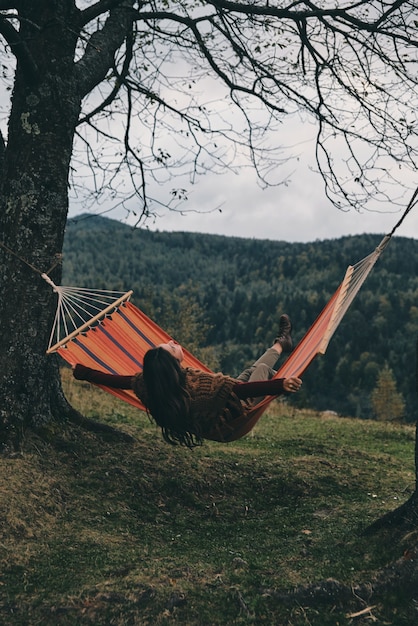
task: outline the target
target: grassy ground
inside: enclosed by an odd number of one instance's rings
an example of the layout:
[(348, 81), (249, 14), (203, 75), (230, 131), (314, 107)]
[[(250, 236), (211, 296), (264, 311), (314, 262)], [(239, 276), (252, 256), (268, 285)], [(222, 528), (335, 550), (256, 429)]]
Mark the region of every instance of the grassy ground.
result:
[(386, 597), (369, 609), (366, 597), (361, 605), (367, 611), (355, 618), (352, 611), (327, 604), (313, 607), (283, 604), (274, 593), (331, 577), (347, 584), (371, 580), (374, 571), (402, 555), (408, 540), (366, 536), (362, 532), (369, 523), (407, 499), (414, 487), (414, 428), (297, 412), (276, 402), (251, 435), (230, 445), (208, 443), (192, 452), (164, 444), (146, 416), (84, 383), (70, 382), (66, 371), (67, 395), (85, 414), (118, 426), (136, 437), (135, 444), (120, 443), (68, 427), (51, 434), (50, 441), (30, 436), (20, 457), (0, 459), (0, 623), (7, 626), (150, 625), (170, 624), (211, 625), (340, 626), (372, 623), (411, 626), (418, 621), (417, 598)]

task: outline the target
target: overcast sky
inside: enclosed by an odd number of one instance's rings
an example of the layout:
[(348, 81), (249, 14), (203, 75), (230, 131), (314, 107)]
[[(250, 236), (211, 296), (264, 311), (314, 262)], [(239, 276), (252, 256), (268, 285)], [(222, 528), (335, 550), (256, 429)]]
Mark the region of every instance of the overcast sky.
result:
[[(168, 187), (186, 188), (188, 199), (182, 206), (182, 214), (161, 209), (161, 215), (154, 220), (147, 223), (147, 227), (164, 231), (185, 231), (260, 239), (283, 240), (290, 242), (307, 242), (367, 233), (388, 234), (401, 217), (410, 199), (418, 181), (407, 167), (400, 168), (398, 164), (393, 165), (395, 178), (400, 177), (410, 189), (403, 192), (387, 180), (388, 193), (399, 200), (399, 205), (376, 204), (360, 213), (354, 209), (348, 210), (339, 210), (326, 198), (323, 179), (317, 171), (315, 160), (316, 135), (317, 129), (316, 124), (297, 114), (287, 116), (279, 127), (277, 134), (271, 133), (268, 138), (272, 146), (280, 146), (281, 162), (271, 175), (275, 181), (286, 180), (286, 184), (262, 189), (255, 171), (239, 154), (232, 165), (241, 165), (242, 169), (237, 169), (237, 174), (228, 169), (225, 174), (206, 173), (198, 178), (192, 187), (187, 180), (175, 179), (167, 183)], [(395, 234), (418, 239), (418, 208), (409, 214)], [(134, 225), (138, 219), (134, 214), (127, 216), (127, 211), (117, 210), (103, 213), (103, 205), (97, 207), (97, 213)], [(166, 137), (162, 147), (175, 154), (176, 135)], [(70, 201), (70, 217), (84, 210)], [(140, 203), (136, 199), (131, 201), (132, 211), (141, 212), (135, 205)], [(386, 180), (384, 176), (377, 186), (380, 192), (383, 188)], [(332, 156), (336, 163), (342, 156), (334, 151)], [(162, 191), (156, 187), (151, 195), (158, 197)]]
[[(261, 239), (282, 240), (290, 242), (305, 242), (338, 238), (342, 236), (369, 233), (385, 234), (390, 232), (401, 216), (418, 181), (413, 179), (413, 173), (408, 181), (411, 191), (406, 193), (403, 207), (381, 205), (378, 211), (365, 210), (361, 214), (354, 210), (342, 211), (332, 205), (325, 195), (323, 182), (320, 176), (312, 171), (315, 167), (313, 158), (315, 126), (308, 127), (298, 116), (284, 118), (277, 141), (272, 141), (273, 145), (297, 146), (299, 162), (292, 161), (288, 168), (292, 173), (287, 184), (266, 189), (260, 188), (254, 171), (247, 168), (236, 174), (229, 172), (224, 175), (207, 174), (199, 178), (193, 187), (188, 186), (188, 200), (184, 205), (184, 214), (162, 211), (161, 216), (146, 225), (150, 228), (165, 231), (186, 231)], [(418, 238), (418, 208), (409, 214), (396, 234), (407, 237)], [(3, 89), (6, 85), (0, 84), (0, 113), (0, 125), (6, 137), (9, 93)], [(136, 217), (120, 210), (111, 211), (104, 213), (102, 204), (91, 211), (131, 224), (135, 223)], [(86, 211), (80, 204), (70, 199), (70, 218)], [(223, 102), (221, 97), (224, 87), (210, 83), (211, 100), (219, 95), (219, 103)], [(290, 147), (289, 156), (295, 155)], [(178, 73), (178, 61), (175, 67)]]
[[(365, 210), (361, 213), (354, 210), (340, 211), (326, 198), (322, 178), (315, 172), (314, 153), (316, 127), (302, 122), (300, 117), (289, 116), (284, 120), (276, 143), (273, 137), (272, 143), (287, 146), (289, 157), (295, 156), (295, 146), (299, 161), (291, 160), (282, 178), (289, 177), (287, 184), (263, 189), (259, 185), (255, 172), (248, 167), (236, 173), (228, 172), (224, 175), (208, 174), (200, 177), (192, 187), (186, 183), (189, 199), (183, 206), (183, 214), (161, 210), (161, 216), (147, 223), (147, 227), (164, 231), (185, 231), (260, 239), (283, 240), (290, 242), (307, 242), (365, 233), (387, 234), (399, 220), (418, 182), (412, 173), (407, 181), (410, 188), (401, 207), (382, 204), (378, 211)], [(395, 234), (418, 239), (418, 207), (409, 214)], [(91, 212), (134, 225), (137, 218), (123, 210), (105, 211), (102, 205), (93, 208)], [(0, 125), (6, 137), (7, 105), (9, 94), (0, 83), (0, 101), (4, 110), (0, 120)], [(69, 216), (73, 217), (86, 211), (84, 207), (70, 198)], [(215, 98), (215, 87), (211, 84), (211, 97)], [(286, 169), (286, 164), (281, 164), (279, 172), (281, 178), (281, 168)]]
[[(404, 208), (382, 205), (379, 212), (365, 211), (361, 213), (354, 210), (340, 211), (325, 197), (323, 181), (319, 175), (311, 171), (306, 162), (301, 162), (286, 186), (263, 189), (258, 185), (255, 173), (247, 169), (238, 174), (215, 175), (208, 174), (200, 178), (191, 190), (182, 215), (173, 212), (161, 211), (161, 217), (147, 224), (150, 228), (162, 231), (186, 231), (260, 239), (283, 240), (290, 242), (305, 242), (338, 238), (342, 236), (369, 233), (386, 234), (391, 231), (402, 215)], [(396, 234), (407, 237), (418, 238), (418, 209), (409, 214)], [(126, 218), (126, 212), (117, 210), (104, 213), (107, 217), (134, 224), (136, 217)], [(72, 205), (69, 216), (73, 216), (81, 211), (78, 206)], [(405, 196), (405, 208), (412, 193)]]

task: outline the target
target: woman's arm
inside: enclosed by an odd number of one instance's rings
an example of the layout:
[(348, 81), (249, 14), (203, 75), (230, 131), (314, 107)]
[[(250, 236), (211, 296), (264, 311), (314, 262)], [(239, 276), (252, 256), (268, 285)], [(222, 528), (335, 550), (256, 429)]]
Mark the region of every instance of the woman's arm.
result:
[(268, 396), (268, 395), (277, 396), (287, 392), (292, 393), (298, 391), (302, 383), (301, 379), (295, 377), (293, 378), (280, 378), (263, 381), (258, 381), (243, 383), (238, 383), (233, 387), (232, 391), (237, 395), (239, 399), (245, 399), (253, 397)]
[(117, 389), (132, 389), (132, 384), (134, 377), (133, 375), (126, 376), (107, 374), (98, 370), (92, 369), (77, 363), (73, 369), (73, 376), (78, 380), (84, 380), (93, 383)]

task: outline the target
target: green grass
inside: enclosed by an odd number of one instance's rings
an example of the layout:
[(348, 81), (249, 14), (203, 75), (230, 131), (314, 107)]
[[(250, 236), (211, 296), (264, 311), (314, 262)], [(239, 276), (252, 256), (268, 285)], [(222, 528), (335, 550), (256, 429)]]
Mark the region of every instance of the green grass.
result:
[(351, 619), (348, 609), (327, 605), (312, 607), (285, 604), (275, 598), (275, 592), (331, 578), (347, 583), (370, 581), (375, 571), (401, 556), (408, 543), (400, 537), (367, 536), (362, 532), (369, 524), (407, 499), (414, 489), (414, 429), (410, 427), (297, 412), (277, 402), (248, 437), (229, 445), (209, 443), (193, 451), (167, 446), (145, 415), (82, 383), (70, 382), (65, 372), (66, 391), (72, 402), (92, 417), (120, 427), (137, 438), (134, 444), (121, 443), (68, 427), (50, 434), (50, 441), (33, 436), (27, 439), (22, 457), (0, 459), (1, 482), (0, 491), (0, 623), (10, 626), (59, 625), (156, 625), (177, 623), (195, 625), (265, 624), (279, 626), (329, 626), (376, 623), (412, 626), (418, 616), (415, 598), (386, 597), (362, 617)]

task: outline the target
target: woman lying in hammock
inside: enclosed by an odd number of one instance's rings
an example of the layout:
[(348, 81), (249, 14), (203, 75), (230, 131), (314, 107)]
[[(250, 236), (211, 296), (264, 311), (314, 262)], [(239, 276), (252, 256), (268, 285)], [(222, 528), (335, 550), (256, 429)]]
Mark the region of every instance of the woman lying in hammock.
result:
[(162, 431), (163, 438), (169, 443), (185, 445), (190, 448), (202, 444), (203, 438), (218, 441), (228, 441), (233, 429), (232, 424), (240, 418), (246, 419), (253, 407), (265, 396), (278, 396), (284, 393), (292, 393), (299, 390), (302, 383), (300, 378), (273, 379), (278, 359), (283, 352), (290, 352), (292, 348), (291, 323), (288, 315), (281, 315), (278, 334), (274, 343), (251, 367), (246, 369), (237, 379), (218, 373), (214, 374), (191, 368), (182, 368), (183, 352), (181, 346), (173, 341), (161, 344), (145, 353), (143, 364), (143, 372), (130, 376), (111, 375), (77, 364), (73, 370), (74, 377), (79, 380), (84, 380), (108, 387), (133, 390)]

